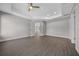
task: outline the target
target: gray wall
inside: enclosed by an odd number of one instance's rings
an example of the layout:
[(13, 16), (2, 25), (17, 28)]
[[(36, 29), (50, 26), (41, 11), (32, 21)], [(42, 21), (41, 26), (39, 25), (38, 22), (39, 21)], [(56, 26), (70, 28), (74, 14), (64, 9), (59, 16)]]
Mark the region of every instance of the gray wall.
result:
[(51, 21), (47, 23), (47, 35), (55, 36), (60, 37), (70, 38), (69, 37), (69, 18), (67, 17), (63, 17), (65, 18), (58, 18)]
[[(8, 14), (2, 14), (1, 17), (1, 36), (4, 38), (9, 38), (9, 39), (13, 38), (11, 39), (15, 38), (26, 37), (35, 35), (35, 26), (33, 25), (37, 22), (32, 21), (31, 23), (31, 21), (27, 21), (27, 19), (25, 19), (15, 16)], [(40, 32), (41, 32), (40, 35), (42, 36), (43, 35), (47, 35), (61, 37), (70, 38), (73, 44), (74, 40), (74, 22), (73, 15), (72, 13), (71, 18), (67, 17), (54, 19), (52, 21), (46, 22), (39, 22), (41, 23)]]
[(2, 14), (1, 17), (1, 36), (4, 38), (11, 38), (22, 37), (27, 36), (25, 37), (29, 36), (29, 30), (30, 24), (28, 20), (27, 22), (27, 19), (20, 18), (12, 15), (6, 14)]
[(0, 15), (0, 38), (1, 36), (1, 13)]
[[(4, 39), (11, 39), (23, 37), (26, 37), (35, 35), (35, 23), (37, 23), (33, 21), (29, 21), (26, 19), (21, 18), (10, 14), (2, 14), (1, 17), (1, 35), (3, 38)], [(44, 23), (42, 22), (38, 22), (41, 24), (40, 29), (40, 36), (45, 35), (45, 21)], [(44, 27), (44, 31), (43, 29)]]
[[(13, 38), (17, 38), (31, 36), (35, 34), (35, 30), (34, 23), (37, 23), (33, 21), (32, 22), (27, 20), (28, 19), (25, 19), (15, 16), (8, 14), (2, 14), (1, 17), (1, 34), (3, 38), (10, 38), (8, 39)], [(74, 40), (74, 20), (73, 16), (75, 15), (72, 14), (70, 19), (70, 17), (66, 17), (60, 18), (62, 17), (51, 20), (53, 21), (44, 22), (40, 22), (41, 24), (40, 31), (41, 31), (40, 35), (42, 36), (43, 35), (47, 35), (61, 37), (70, 38), (72, 41), (73, 44)]]
[(75, 27), (74, 18), (74, 13), (72, 13), (69, 20), (69, 38), (70, 38), (72, 43), (75, 43), (74, 38), (75, 38), (75, 34), (74, 31), (75, 33), (74, 27), (75, 29), (74, 25)]
[(76, 48), (79, 54), (79, 4), (76, 4), (75, 11), (75, 18), (76, 16), (75, 21), (75, 27), (76, 33), (75, 31), (76, 35), (76, 39), (75, 44), (76, 44)]
[(31, 27), (30, 28), (30, 36), (36, 35), (35, 30), (35, 23), (40, 23), (40, 29), (39, 27), (40, 32), (40, 36), (42, 36), (46, 34), (45, 28), (46, 30), (45, 26), (46, 28), (45, 24), (46, 26), (45, 22), (39, 21), (41, 22), (37, 21), (33, 21), (31, 22), (30, 23)]

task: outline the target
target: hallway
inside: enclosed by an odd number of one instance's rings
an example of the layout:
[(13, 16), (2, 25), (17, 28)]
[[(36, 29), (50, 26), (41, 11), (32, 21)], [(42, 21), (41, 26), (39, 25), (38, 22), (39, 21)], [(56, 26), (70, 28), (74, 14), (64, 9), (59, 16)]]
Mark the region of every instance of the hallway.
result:
[(42, 36), (38, 39), (33, 37), (27, 37), (15, 40), (11, 40), (3, 42), (0, 42), (0, 55), (5, 56), (78, 56), (78, 53), (76, 51), (74, 46), (69, 39), (57, 37), (49, 36), (45, 35), (47, 36)]

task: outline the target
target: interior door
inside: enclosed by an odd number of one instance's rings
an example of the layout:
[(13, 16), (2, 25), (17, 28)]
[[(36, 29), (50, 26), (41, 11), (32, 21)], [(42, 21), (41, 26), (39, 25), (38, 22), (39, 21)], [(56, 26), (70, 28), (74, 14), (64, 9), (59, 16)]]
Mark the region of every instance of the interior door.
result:
[(35, 24), (35, 36), (40, 37), (40, 31), (41, 33), (40, 28), (41, 24), (38, 22), (36, 23)]

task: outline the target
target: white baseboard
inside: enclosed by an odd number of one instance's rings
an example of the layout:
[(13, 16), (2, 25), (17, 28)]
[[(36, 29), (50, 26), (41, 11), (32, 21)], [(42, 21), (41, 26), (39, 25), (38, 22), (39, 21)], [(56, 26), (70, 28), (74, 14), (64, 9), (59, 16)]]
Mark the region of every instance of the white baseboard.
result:
[(75, 48), (79, 55), (79, 50), (76, 46)]
[(70, 38), (72, 43), (76, 43), (75, 42)]
[(74, 37), (69, 36), (69, 39), (71, 39), (71, 42), (74, 43), (75, 43), (74, 38)]
[[(10, 40), (14, 40), (19, 38), (30, 37), (28, 36), (33, 36), (35, 35), (31, 35), (27, 36), (26, 35), (22, 36), (14, 37), (9, 38), (5, 38), (1, 40), (0, 41), (1, 42)], [(42, 36), (44, 35), (39, 35)]]
[[(44, 36), (44, 34), (39, 35), (42, 36)], [(31, 36), (35, 36), (33, 35), (28, 35)]]
[(69, 37), (67, 36), (62, 36), (56, 35), (52, 35), (46, 34), (49, 36), (53, 36), (57, 37), (68, 38), (69, 40)]
[[(9, 38), (5, 38), (2, 40), (0, 40), (0, 42), (11, 40), (14, 40), (19, 38), (30, 37), (25, 35), (23, 36), (13, 37)], [(59, 37), (71, 39), (69, 37), (63, 36), (58, 36), (54, 35), (52, 36)], [(51, 36), (53, 35), (49, 35), (47, 36)], [(75, 42), (70, 41), (73, 43)], [(29, 35), (32, 36), (34, 35)], [(42, 36), (44, 35), (39, 35)]]
[(1, 42), (10, 40), (14, 40), (19, 38), (30, 37), (28, 36), (19, 36), (17, 37), (5, 38), (1, 40), (0, 41)]

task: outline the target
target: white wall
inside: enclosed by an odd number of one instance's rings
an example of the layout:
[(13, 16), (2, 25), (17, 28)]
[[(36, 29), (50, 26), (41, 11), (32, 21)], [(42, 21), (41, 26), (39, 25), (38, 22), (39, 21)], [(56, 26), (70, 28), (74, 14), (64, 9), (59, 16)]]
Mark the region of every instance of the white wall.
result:
[(0, 15), (0, 39), (1, 37), (1, 13)]
[[(1, 17), (1, 34), (3, 38), (10, 38), (8, 39), (13, 38), (15, 38), (20, 37), (18, 38), (22, 37), (33, 36), (35, 33), (35, 26), (33, 25), (37, 22), (32, 21), (34, 22), (28, 21), (26, 20), (28, 19), (19, 18), (19, 17), (8, 14), (2, 14)], [(41, 23), (40, 32), (41, 32), (40, 35), (42, 36), (43, 35), (47, 35), (60, 37), (69, 38), (70, 38), (73, 44), (74, 40), (74, 21), (73, 16), (74, 16), (72, 13), (71, 18), (67, 17), (62, 18), (58, 18), (48, 22), (39, 22)]]
[[(26, 37), (35, 35), (35, 23), (38, 23), (34, 21), (29, 21), (26, 19), (21, 18), (13, 15), (7, 14), (2, 14), (1, 17), (1, 35), (3, 38), (4, 39), (13, 39), (22, 37)], [(45, 31), (44, 33), (43, 27), (44, 27), (46, 26), (42, 23), (44, 22), (38, 22), (41, 24), (40, 27), (40, 36), (44, 35)]]
[(30, 23), (31, 27), (30, 28), (30, 34), (31, 36), (36, 35), (35, 30), (35, 23), (40, 23), (40, 29), (39, 27), (40, 32), (40, 36), (46, 35), (45, 34), (45, 27), (46, 27), (42, 21), (38, 22), (40, 21), (33, 21), (31, 22)]
[(75, 32), (74, 27), (75, 29), (74, 25), (75, 27), (74, 18), (74, 13), (72, 13), (69, 20), (69, 38), (70, 38), (72, 43), (75, 43), (74, 38), (75, 40), (75, 35), (74, 30)]
[(75, 26), (76, 24), (75, 28), (76, 32), (75, 31), (76, 35), (76, 39), (75, 44), (76, 44), (76, 48), (79, 54), (79, 4), (76, 4), (75, 11)]
[(62, 18), (58, 18), (53, 20), (49, 22), (47, 22), (47, 35), (55, 36), (60, 37), (69, 38), (69, 17), (66, 17)]
[(27, 22), (27, 19), (20, 18), (9, 14), (2, 14), (1, 17), (1, 36), (4, 38), (11, 38), (22, 37), (27, 36), (25, 37), (29, 36), (29, 30), (30, 24), (28, 20)]

